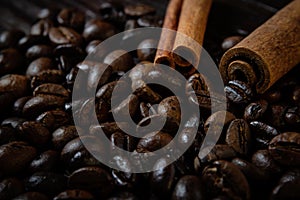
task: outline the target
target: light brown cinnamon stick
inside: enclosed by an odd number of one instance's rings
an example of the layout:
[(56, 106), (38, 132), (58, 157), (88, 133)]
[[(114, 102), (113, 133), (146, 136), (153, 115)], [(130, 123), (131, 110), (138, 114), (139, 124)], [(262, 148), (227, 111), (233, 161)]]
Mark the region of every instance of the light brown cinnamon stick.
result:
[[(212, 0), (185, 0), (183, 3), (178, 26), (177, 33), (174, 43), (173, 52), (173, 58), (176, 64), (182, 67), (188, 67), (192, 64), (195, 68), (199, 64), (201, 49), (201, 44), (202, 46), (205, 31), (209, 12), (212, 4)], [(187, 38), (187, 36), (191, 38)]]
[(275, 83), (279, 79), (300, 62), (300, 0), (294, 0), (289, 4), (278, 12), (272, 17), (243, 40), (224, 54), (220, 62), (220, 68), (219, 68), (225, 83), (230, 80), (237, 79), (244, 81), (255, 87), (258, 93), (263, 93)]
[[(179, 18), (183, 0), (170, 0), (170, 1), (167, 8), (166, 14), (164, 19), (163, 28), (160, 38), (154, 63), (167, 65), (175, 69), (175, 65), (173, 60), (171, 56), (171, 51), (172, 51), (175, 38), (176, 34), (172, 32), (177, 30)], [(169, 31), (172, 30), (174, 31)]]

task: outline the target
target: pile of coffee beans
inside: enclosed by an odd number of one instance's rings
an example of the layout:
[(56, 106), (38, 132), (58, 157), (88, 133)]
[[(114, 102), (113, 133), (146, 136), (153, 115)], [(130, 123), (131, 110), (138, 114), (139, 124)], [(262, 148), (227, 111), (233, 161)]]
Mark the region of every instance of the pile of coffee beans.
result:
[[(241, 80), (230, 81), (224, 89), (227, 99), (227, 109), (211, 113), (211, 101), (208, 80), (197, 71), (183, 82), (154, 67), (152, 63), (158, 41), (152, 38), (139, 42), (137, 51), (127, 52), (121, 48), (105, 54), (96, 50), (97, 45), (106, 39), (124, 30), (128, 31), (123, 37), (124, 43), (133, 42), (135, 37), (130, 30), (141, 27), (162, 27), (162, 18), (155, 14), (155, 8), (144, 4), (128, 5), (102, 3), (97, 17), (90, 19), (81, 11), (74, 8), (66, 8), (57, 12), (45, 9), (38, 14), (38, 20), (32, 25), (29, 35), (18, 29), (3, 31), (0, 36), (0, 186), (0, 200), (30, 200), (79, 200), (108, 199), (112, 200), (165, 199), (300, 199), (300, 92), (299, 67), (297, 67), (263, 95), (257, 95), (251, 87)], [(85, 148), (84, 143), (89, 142), (93, 151), (109, 154), (117, 147), (136, 154), (155, 151), (164, 147), (172, 141), (176, 133), (178, 147), (191, 141), (192, 145), (188, 149), (181, 157), (171, 164), (164, 167), (168, 160), (168, 155), (156, 161), (155, 171), (144, 173), (132, 173), (132, 168), (142, 166), (140, 163), (129, 161), (122, 155), (114, 155), (111, 160), (123, 171), (110, 168), (99, 161)], [(158, 80), (166, 79), (176, 88), (185, 88), (189, 103), (198, 105), (202, 114), (193, 116), (186, 121), (182, 129), (178, 127), (182, 123), (180, 104), (182, 100), (174, 95), (171, 89), (154, 84), (146, 84), (146, 80)], [(204, 157), (200, 156), (199, 151), (209, 128), (216, 136), (218, 131), (222, 132), (217, 144), (200, 151), (206, 153)], [(222, 54), (244, 37), (237, 34), (224, 39), (223, 43), (214, 44)], [(72, 99), (73, 87), (80, 87), (89, 92), (96, 88), (95, 98), (76, 97)], [(140, 128), (151, 123), (159, 122), (166, 118), (165, 126), (160, 130), (147, 130)], [(137, 124), (131, 129), (126, 121), (114, 121), (113, 113), (130, 118)], [(101, 128), (111, 143), (107, 148), (97, 136)], [(86, 80), (74, 85), (77, 75), (85, 74)], [(140, 139), (123, 131), (124, 127), (141, 135)], [(80, 124), (74, 124), (73, 115), (80, 116)], [(95, 109), (97, 119), (92, 119), (89, 114)], [(221, 53), (213, 53), (215, 60), (220, 60)], [(88, 54), (93, 54), (98, 59), (85, 59)], [(112, 106), (111, 101), (113, 97), (119, 106)], [(195, 138), (190, 133), (196, 129), (197, 133)], [(135, 67), (128, 75), (124, 73)], [(132, 94), (123, 98), (128, 91)], [(146, 156), (143, 162), (147, 163)], [(197, 99), (191, 97), (195, 94)]]

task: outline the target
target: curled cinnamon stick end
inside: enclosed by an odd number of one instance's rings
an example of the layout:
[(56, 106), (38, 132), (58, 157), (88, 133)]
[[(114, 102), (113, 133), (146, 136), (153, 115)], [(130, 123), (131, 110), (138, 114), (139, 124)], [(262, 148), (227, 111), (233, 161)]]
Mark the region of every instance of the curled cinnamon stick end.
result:
[(255, 86), (257, 93), (263, 94), (268, 89), (279, 79), (300, 62), (300, 0), (295, 0), (282, 9), (266, 22), (258, 28), (247, 37), (235, 46), (226, 52), (221, 59), (220, 64), (220, 71), (225, 83), (231, 80), (236, 79), (248, 82), (250, 85)]
[[(177, 31), (181, 34), (177, 34), (175, 40), (173, 50), (173, 57), (176, 64), (182, 67), (187, 67), (191, 65), (197, 67), (199, 63), (201, 50), (201, 45), (202, 45), (208, 17), (212, 2), (212, 0), (184, 0), (183, 4)], [(186, 38), (187, 35), (190, 39)], [(184, 59), (182, 58), (184, 55)]]
[(178, 23), (182, 5), (183, 0), (170, 0), (170, 1), (167, 8), (166, 14), (164, 20), (163, 28), (160, 39), (158, 45), (157, 52), (154, 61), (155, 64), (164, 64), (169, 66), (173, 68), (175, 68), (175, 64), (172, 58), (171, 53), (173, 49), (174, 42), (176, 35), (174, 31), (176, 31), (178, 26)]

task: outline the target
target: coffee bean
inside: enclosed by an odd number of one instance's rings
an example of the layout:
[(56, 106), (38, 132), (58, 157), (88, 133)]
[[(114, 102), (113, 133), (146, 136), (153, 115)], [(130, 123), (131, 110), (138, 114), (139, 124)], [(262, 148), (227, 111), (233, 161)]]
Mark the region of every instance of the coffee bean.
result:
[[(131, 94), (116, 107), (112, 108), (112, 110), (113, 114), (118, 116), (119, 117), (121, 121), (127, 121), (128, 116), (129, 117), (133, 118), (135, 115), (138, 109), (139, 103), (139, 101), (137, 96), (133, 94)], [(129, 116), (128, 114), (129, 112)]]
[(70, 124), (71, 122), (70, 116), (64, 111), (60, 110), (50, 110), (52, 111), (47, 111), (43, 113), (36, 118), (36, 121), (40, 123), (44, 126), (48, 128), (50, 130), (54, 130), (62, 126), (65, 126)]
[(67, 190), (62, 192), (55, 196), (53, 200), (75, 200), (73, 199), (80, 200), (93, 200), (95, 199), (92, 194), (84, 190), (80, 190), (76, 189), (74, 190)]
[(228, 85), (226, 86), (225, 86), (224, 90), (226, 94), (226, 96), (231, 102), (236, 103), (247, 103), (252, 99), (253, 93), (251, 88), (250, 87), (250, 86), (243, 82), (238, 80), (233, 80), (235, 81), (229, 81)]
[(271, 156), (268, 150), (259, 150), (253, 154), (252, 157), (252, 162), (255, 166), (261, 170), (268, 176), (274, 175), (280, 173), (281, 171), (281, 169), (275, 161)]
[(226, 137), (226, 143), (234, 149), (237, 153), (242, 154), (248, 154), (251, 143), (252, 136), (251, 135), (250, 129), (246, 121), (242, 119), (234, 119), (230, 124), (227, 130)]
[(86, 57), (86, 54), (82, 48), (76, 45), (71, 43), (66, 43), (68, 44), (61, 44), (55, 47), (54, 51), (54, 55), (57, 57), (62, 56), (68, 57), (67, 58), (74, 62), (74, 64), (76, 64), (81, 61)]
[(21, 54), (15, 49), (11, 48), (7, 49), (5, 49), (0, 52), (0, 75), (9, 74), (21, 69), (21, 68), (23, 64), (23, 58)]
[(154, 58), (155, 56), (158, 43), (157, 40), (151, 39), (147, 39), (145, 40), (144, 40), (139, 44), (137, 48), (137, 52), (138, 58), (142, 61), (154, 61)]
[(94, 125), (90, 126), (89, 130), (90, 134), (94, 135), (99, 134), (99, 131), (100, 129), (104, 132), (107, 137), (110, 137), (113, 133), (118, 132), (122, 132), (122, 130), (127, 130), (129, 129), (128, 125), (129, 127), (128, 123), (124, 122), (104, 122), (106, 123), (102, 123), (99, 125)]
[(31, 35), (35, 35), (47, 37), (50, 33), (51, 28), (54, 26), (52, 21), (49, 19), (42, 19), (36, 23), (32, 25), (30, 32)]
[(280, 134), (272, 139), (269, 145), (269, 151), (273, 158), (278, 162), (283, 165), (295, 166), (299, 166), (300, 164), (300, 154), (299, 150), (300, 146), (300, 134), (296, 132), (287, 132)]
[(191, 92), (197, 93), (203, 91), (201, 90), (208, 91), (208, 87), (206, 83), (205, 77), (201, 74), (200, 73), (196, 73), (189, 77), (189, 78), (186, 84), (186, 93), (189, 94)]
[(59, 160), (59, 153), (55, 151), (51, 150), (49, 150), (42, 153), (31, 162), (28, 169), (30, 173), (34, 173), (40, 171), (56, 171), (58, 166)]
[(141, 27), (161, 27), (163, 23), (163, 19), (161, 17), (152, 15), (145, 15), (147, 16), (143, 16), (139, 18), (138, 17), (137, 24)]
[(61, 70), (57, 70), (54, 69), (50, 70), (46, 70), (39, 73), (36, 76), (32, 77), (31, 82), (31, 88), (34, 89), (38, 86), (47, 83), (52, 83), (59, 84), (63, 83), (63, 82), (65, 78), (63, 72)]
[(268, 102), (264, 100), (259, 100), (259, 101), (251, 103), (245, 108), (244, 115), (244, 119), (248, 121), (254, 121), (259, 119), (262, 118), (268, 107)]
[(300, 110), (298, 106), (296, 107), (294, 107), (288, 108), (286, 112), (285, 111), (285, 115), (284, 118), (286, 123), (293, 126), (299, 126), (300, 122)]
[(7, 125), (3, 125), (3, 123), (0, 127), (0, 145), (6, 144), (10, 142), (17, 141), (19, 138), (20, 137), (19, 134), (16, 129), (15, 129), (11, 126)]
[(143, 62), (139, 62), (136, 66), (135, 64), (135, 67), (130, 70), (129, 76), (132, 82), (133, 85), (135, 81), (143, 80), (142, 79), (146, 76), (153, 66), (154, 65), (150, 62), (146, 61), (141, 61)]
[(222, 46), (223, 51), (225, 51), (231, 48), (241, 41), (244, 38), (241, 36), (232, 36), (225, 38), (223, 42), (222, 43), (221, 48)]
[(129, 15), (130, 16), (137, 17), (141, 16), (155, 13), (155, 8), (149, 5), (143, 4), (136, 4), (134, 5), (129, 5), (125, 6), (124, 10), (125, 14)]
[(0, 49), (2, 49), (12, 47), (16, 47), (18, 43), (19, 39), (21, 39), (26, 34), (22, 31), (17, 29), (12, 29), (14, 30), (3, 31), (0, 36)]
[(12, 74), (7, 74), (9, 75), (2, 76), (0, 79), (0, 94), (8, 93), (12, 93), (15, 98), (19, 98), (25, 96), (26, 96), (29, 90), (29, 86), (27, 77), (22, 75)]
[(149, 117), (151, 115), (157, 114), (156, 110), (154, 109), (150, 103), (147, 103), (147, 104), (143, 102), (141, 102), (139, 107), (140, 107), (141, 116), (144, 118)]
[(1, 174), (6, 174), (4, 175), (10, 174), (14, 174), (24, 170), (35, 157), (37, 152), (35, 148), (24, 142), (20, 142), (16, 141), (0, 146), (0, 159), (1, 163), (0, 168)]
[(55, 149), (59, 150), (63, 148), (68, 142), (78, 137), (79, 136), (77, 132), (76, 127), (72, 125), (68, 125), (70, 126), (64, 126), (57, 129), (52, 133), (52, 142), (55, 148)]
[(197, 105), (201, 108), (207, 111), (211, 111), (212, 107), (212, 104), (215, 110), (219, 110), (222, 109), (222, 105), (226, 105), (226, 101), (224, 97), (220, 94), (218, 93), (201, 90), (202, 91), (197, 91), (197, 92), (194, 96), (190, 96), (188, 97), (190, 102)]
[(167, 133), (162, 132), (158, 131), (160, 132), (153, 132), (148, 134), (141, 139), (140, 140), (138, 143), (136, 151), (140, 153), (151, 152), (153, 152), (162, 148), (168, 144), (173, 138), (172, 136)]
[(112, 70), (115, 71), (127, 71), (132, 68), (134, 63), (133, 62), (132, 56), (126, 51), (124, 50), (114, 50), (105, 57), (103, 62), (111, 66)]
[(32, 77), (37, 75), (41, 72), (43, 71), (57, 68), (57, 67), (53, 60), (49, 58), (45, 57), (41, 57), (31, 62), (28, 67), (26, 73), (27, 76)]
[(206, 191), (210, 197), (216, 197), (219, 195), (225, 196), (226, 198), (233, 199), (250, 199), (250, 191), (249, 186), (247, 180), (243, 174), (236, 166), (229, 162), (220, 160), (221, 161), (216, 161), (210, 165), (205, 168), (202, 173), (202, 177), (204, 184), (205, 182)]
[(71, 8), (65, 8), (67, 9), (62, 9), (58, 15), (57, 14), (57, 19), (58, 23), (64, 26), (70, 27), (76, 30), (81, 31), (83, 28), (85, 20), (85, 15), (81, 11)]
[(11, 118), (7, 118), (2, 121), (1, 126), (9, 126), (15, 129), (24, 122), (26, 121), (26, 119), (18, 117), (9, 117)]
[(9, 178), (2, 180), (0, 183), (0, 199), (11, 199), (24, 192), (24, 187), (23, 183), (19, 180), (15, 178)]
[(131, 136), (121, 132), (114, 132), (110, 137), (111, 142), (112, 146), (112, 150), (113, 150), (117, 147), (127, 151), (132, 152), (135, 150), (136, 146), (136, 140)]
[(48, 43), (48, 39), (40, 35), (29, 35), (25, 36), (19, 40), (18, 45), (19, 49), (25, 52), (26, 52), (26, 50), (32, 46), (40, 44), (46, 44)]
[(85, 49), (88, 55), (89, 54), (93, 54), (97, 53), (97, 49), (98, 50), (101, 48), (97, 48), (99, 44), (103, 41), (99, 40), (93, 40), (89, 42)]
[(106, 22), (99, 19), (93, 19), (87, 22), (86, 22), (83, 33), (82, 34), (86, 41), (97, 40), (104, 40), (112, 36), (117, 33), (115, 27), (111, 24)]
[(181, 120), (181, 109), (180, 102), (176, 96), (172, 96), (164, 99), (160, 102), (157, 109), (157, 113), (161, 115), (165, 116), (171, 120), (173, 120), (178, 123), (178, 125), (180, 124)]
[(34, 89), (33, 94), (35, 96), (43, 96), (47, 95), (56, 96), (65, 100), (65, 101), (69, 100), (69, 91), (67, 90), (62, 86), (58, 84), (50, 83), (46, 83), (38, 86)]
[(50, 200), (47, 196), (39, 192), (28, 192), (24, 193), (12, 199), (15, 200)]
[(107, 197), (112, 191), (113, 187), (112, 181), (112, 177), (106, 171), (101, 168), (97, 167), (85, 167), (77, 170), (72, 173), (69, 178), (68, 182), (71, 188), (75, 188), (82, 189), (90, 191), (98, 196), (98, 195), (102, 197), (103, 198)]
[(138, 96), (141, 101), (148, 102), (154, 104), (160, 102), (162, 98), (159, 94), (153, 91), (144, 81), (140, 80), (135, 82), (134, 94)]
[(33, 174), (25, 181), (26, 190), (29, 191), (35, 191), (40, 192), (47, 195), (54, 195), (62, 191), (66, 188), (67, 184), (67, 178), (62, 174), (55, 173), (51, 172), (37, 172)]
[(181, 199), (192, 200), (192, 199), (196, 200), (200, 199), (199, 200), (204, 198), (203, 185), (203, 184), (200, 179), (196, 176), (192, 175), (187, 175), (180, 178), (175, 187), (172, 196), (172, 200), (177, 200)]
[(51, 135), (51, 134), (48, 129), (41, 124), (41, 123), (33, 121), (27, 121), (25, 122), (19, 126), (19, 130), (21, 131), (23, 137), (31, 143), (38, 146), (42, 146), (46, 144), (50, 141)]
[(79, 34), (74, 30), (73, 29), (61, 26), (59, 27), (54, 27), (50, 28), (49, 35), (50, 41), (57, 45), (64, 44), (73, 44), (77, 46), (81, 46), (83, 39), (80, 34)]
[(257, 121), (253, 121), (251, 122), (250, 123), (250, 127), (252, 132), (255, 136), (255, 139), (258, 146), (256, 147), (266, 148), (268, 147), (270, 140), (279, 134), (278, 130), (273, 127), (266, 124), (262, 122)]
[(51, 46), (42, 44), (38, 44), (40, 45), (35, 45), (27, 49), (26, 54), (26, 58), (30, 60), (34, 60), (40, 57), (47, 57), (51, 58), (53, 54), (53, 50)]

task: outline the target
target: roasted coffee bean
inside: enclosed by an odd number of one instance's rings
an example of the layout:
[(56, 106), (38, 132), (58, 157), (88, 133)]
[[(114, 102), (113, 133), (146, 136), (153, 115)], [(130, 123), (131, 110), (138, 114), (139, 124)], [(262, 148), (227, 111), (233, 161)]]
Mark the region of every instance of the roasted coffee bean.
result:
[(225, 51), (231, 48), (241, 41), (244, 38), (241, 36), (232, 36), (225, 38), (223, 42), (222, 43), (221, 48), (222, 46), (223, 51)]
[(99, 48), (97, 48), (98, 46), (102, 41), (100, 40), (91, 40), (93, 41), (89, 42), (85, 49), (87, 53), (87, 54), (91, 54), (93, 53), (95, 54)]
[(145, 40), (144, 40), (139, 44), (137, 48), (137, 52), (138, 58), (142, 61), (154, 61), (154, 58), (155, 56), (158, 43), (157, 40), (151, 39), (147, 39)]
[(9, 49), (5, 49), (0, 52), (0, 75), (9, 74), (14, 72), (21, 68), (23, 64), (23, 57), (16, 49), (10, 48)]
[(180, 178), (175, 187), (172, 196), (172, 200), (186, 199), (187, 200), (200, 200), (204, 198), (203, 184), (200, 179), (196, 176), (192, 175), (187, 175)]
[(65, 8), (64, 10), (63, 8), (57, 16), (57, 19), (58, 23), (64, 26), (70, 27), (78, 31), (81, 31), (83, 28), (85, 20), (85, 14), (80, 11), (73, 8)]
[(50, 19), (54, 19), (56, 14), (56, 10), (47, 8), (44, 8), (40, 10), (39, 11), (36, 16), (37, 16), (38, 19), (44, 19), (48, 18)]
[(300, 198), (300, 193), (298, 189), (300, 185), (300, 173), (299, 169), (293, 169), (291, 170), (290, 170), (283, 175), (279, 181), (279, 183), (273, 190), (270, 199), (275, 200), (294, 199), (296, 199), (295, 200)]
[(259, 101), (251, 103), (245, 108), (244, 115), (244, 119), (248, 121), (254, 121), (259, 119), (262, 118), (268, 107), (268, 102), (264, 100), (259, 100)]
[(280, 173), (281, 171), (281, 169), (275, 161), (271, 156), (268, 150), (259, 150), (252, 155), (252, 162), (255, 166), (261, 170), (268, 176), (269, 176)]
[(63, 82), (65, 78), (63, 72), (60, 70), (56, 70), (52, 69), (54, 70), (46, 70), (39, 73), (31, 79), (31, 88), (34, 89), (38, 86), (45, 83), (52, 83), (59, 84), (63, 83)]
[[(129, 127), (128, 123), (124, 122), (104, 122), (106, 123), (102, 123), (99, 125), (94, 125), (90, 126), (89, 130), (90, 134), (95, 135), (104, 132), (107, 137), (110, 137), (113, 133), (118, 132), (122, 132), (122, 130), (127, 130), (129, 129), (128, 125)], [(100, 131), (99, 129), (101, 129), (101, 132)]]
[(173, 137), (167, 133), (165, 133), (160, 131), (158, 132), (153, 132), (148, 134), (141, 139), (140, 140), (138, 143), (136, 151), (140, 153), (153, 152), (162, 148), (168, 144), (172, 141)]
[(139, 103), (138, 97), (136, 95), (132, 94), (130, 95), (118, 105), (112, 109), (113, 114), (118, 116), (121, 121), (127, 121), (128, 116), (129, 117), (133, 118), (136, 113), (138, 109)]
[(130, 16), (137, 17), (141, 16), (155, 13), (155, 8), (149, 5), (143, 4), (136, 4), (134, 5), (129, 5), (125, 6), (124, 10), (125, 14), (129, 15)]
[(103, 62), (111, 66), (113, 71), (127, 71), (133, 67), (133, 65), (134, 65), (132, 56), (126, 51), (124, 50), (115, 50), (111, 52), (105, 57)]
[(12, 199), (15, 200), (50, 200), (47, 196), (39, 192), (28, 192), (24, 193)]
[(244, 154), (248, 154), (251, 143), (251, 140), (252, 138), (250, 129), (246, 121), (242, 119), (234, 119), (230, 124), (227, 130), (226, 137), (226, 143), (230, 146), (238, 153), (244, 155)]
[(207, 91), (208, 91), (208, 87), (206, 83), (205, 78), (202, 74), (198, 73), (196, 73), (189, 77), (189, 78), (186, 84), (186, 94), (189, 94), (191, 92), (195, 92), (197, 95), (197, 92), (201, 92), (202, 90)]
[(136, 140), (131, 136), (124, 133), (118, 132), (114, 132), (110, 137), (111, 142), (112, 146), (112, 150), (113, 150), (117, 147), (127, 151), (132, 152), (135, 150), (136, 146)]
[(147, 16), (143, 16), (139, 18), (138, 17), (137, 24), (141, 27), (161, 27), (163, 23), (163, 19), (160, 17), (152, 15), (145, 15)]
[[(213, 108), (216, 110), (224, 109), (226, 104), (226, 100), (224, 96), (218, 93), (206, 91), (207, 90), (200, 90), (202, 91), (197, 91), (197, 93), (193, 96), (189, 96), (189, 101), (192, 103), (197, 105), (201, 108), (205, 110), (209, 111)], [(212, 106), (213, 104), (213, 107)]]
[(66, 188), (67, 184), (67, 178), (62, 174), (55, 173), (51, 172), (37, 172), (33, 174), (25, 181), (25, 186), (27, 191), (35, 191), (40, 192), (47, 195), (54, 195), (62, 191)]
[[(68, 125), (70, 126), (64, 126), (57, 129), (52, 133), (52, 142), (55, 148), (55, 149), (60, 150), (70, 141), (78, 137), (79, 136), (77, 132), (76, 127), (72, 125)], [(77, 128), (79, 129), (78, 126)]]
[(26, 73), (27, 76), (32, 77), (37, 75), (41, 72), (43, 71), (57, 68), (57, 67), (53, 60), (49, 58), (45, 57), (41, 57), (31, 62), (28, 67)]
[(15, 98), (19, 98), (24, 96), (28, 93), (29, 89), (29, 84), (28, 79), (26, 76), (14, 74), (7, 74), (9, 75), (2, 76), (0, 79), (0, 92), (1, 96), (5, 93), (12, 93)]
[(271, 139), (278, 135), (280, 133), (275, 128), (266, 124), (262, 122), (257, 121), (254, 121), (250, 122), (250, 127), (252, 132), (255, 136), (255, 139), (258, 146), (257, 147), (267, 148)]
[(215, 162), (208, 166), (203, 170), (202, 175), (203, 183), (205, 183), (206, 190), (207, 194), (211, 197), (216, 197), (220, 195), (224, 196), (230, 199), (250, 199), (250, 191), (249, 186), (247, 180), (243, 174), (236, 166), (229, 162), (220, 160)]
[(134, 94), (138, 96), (141, 101), (148, 102), (153, 104), (158, 103), (162, 100), (162, 97), (157, 93), (152, 90), (144, 81), (140, 80), (135, 82)]
[(103, 169), (99, 167), (85, 167), (77, 170), (72, 173), (69, 178), (68, 182), (71, 188), (75, 188), (82, 189), (90, 191), (98, 196), (100, 196), (103, 198), (107, 197), (112, 191), (113, 189), (113, 185), (112, 178), (108, 172), (107, 172)]
[(252, 88), (251, 90), (250, 86), (243, 82), (238, 80), (229, 81), (229, 82), (227, 86), (225, 86), (224, 90), (226, 94), (226, 96), (231, 102), (240, 104), (241, 103), (247, 103), (252, 99), (253, 95)]
[(180, 102), (176, 96), (172, 96), (164, 99), (160, 102), (157, 109), (157, 113), (171, 119), (171, 120), (174, 119), (178, 124), (179, 125), (181, 121), (181, 111)]
[(42, 124), (50, 130), (54, 130), (62, 126), (70, 125), (71, 121), (70, 117), (65, 111), (61, 110), (52, 110), (43, 113), (36, 118), (36, 121)]
[(41, 171), (56, 171), (58, 166), (59, 160), (59, 153), (55, 151), (51, 150), (49, 150), (42, 153), (31, 162), (28, 169), (30, 173), (33, 173)]
[(104, 40), (112, 36), (117, 33), (116, 30), (116, 28), (111, 24), (107, 22), (103, 21), (99, 19), (92, 19), (86, 23), (84, 29), (83, 34), (82, 34), (86, 41), (99, 40)]
[(9, 126), (15, 129), (24, 122), (27, 120), (25, 118), (17, 117), (9, 117), (11, 118), (7, 118), (2, 121), (1, 126)]
[(26, 52), (27, 49), (35, 45), (42, 44), (46, 44), (48, 43), (48, 39), (40, 35), (29, 35), (25, 36), (19, 40), (18, 45), (19, 49), (25, 52)]
[(74, 30), (73, 29), (61, 26), (59, 27), (54, 27), (50, 28), (49, 34), (49, 38), (51, 41), (52, 42), (57, 45), (64, 44), (72, 44), (77, 46), (81, 46), (83, 39), (80, 34), (79, 34)]
[(52, 95), (42, 95), (40, 96), (32, 97), (31, 99), (26, 102), (23, 108), (23, 114), (28, 117), (33, 118), (37, 117), (37, 116), (46, 111), (57, 109), (62, 109), (64, 106), (65, 101), (63, 98)]
[(0, 49), (2, 49), (12, 47), (16, 47), (18, 43), (19, 39), (20, 39), (25, 36), (25, 33), (23, 31), (16, 29), (12, 29), (14, 30), (3, 31), (0, 36)]
[(18, 173), (19, 172), (25, 169), (29, 164), (35, 157), (37, 152), (35, 148), (24, 142), (20, 142), (16, 141), (0, 146), (0, 164), (1, 162), (0, 169), (0, 174), (5, 174), (5, 175)]
[(140, 108), (141, 116), (144, 118), (151, 116), (149, 115), (154, 115), (158, 113), (156, 111), (149, 102), (148, 104), (147, 102), (147, 104), (143, 102), (141, 102), (139, 106)]
[(49, 57), (51, 58), (53, 54), (53, 50), (51, 46), (42, 44), (38, 44), (40, 45), (35, 45), (31, 47), (28, 50), (27, 48), (26, 54), (26, 58), (30, 60), (32, 60), (36, 59), (40, 57)]
[(19, 134), (16, 129), (9, 125), (3, 125), (3, 122), (0, 127), (0, 145), (6, 144), (10, 142), (16, 141), (20, 138)]
[(46, 37), (48, 36), (50, 31), (53, 26), (54, 26), (53, 21), (52, 21), (49, 19), (42, 19), (33, 25), (32, 26), (30, 32), (31, 35), (37, 35)]
[(286, 112), (285, 111), (285, 115), (284, 118), (286, 123), (293, 126), (299, 126), (300, 122), (300, 110), (298, 106), (296, 107), (294, 107), (288, 108)]
[(268, 111), (267, 109), (266, 117), (265, 119), (267, 123), (268, 123), (276, 128), (283, 128), (286, 124), (284, 118), (286, 116), (284, 116), (288, 107), (286, 105), (282, 104), (272, 104), (271, 106), (270, 104)]
[(80, 190), (76, 189), (74, 190), (67, 190), (62, 192), (55, 196), (53, 200), (93, 200), (95, 199), (93, 195), (90, 193), (84, 190)]
[(47, 128), (45, 127), (41, 123), (33, 121), (26, 121), (21, 125), (19, 126), (19, 130), (20, 130), (23, 137), (31, 143), (38, 146), (42, 146), (46, 144), (50, 141), (51, 135), (51, 134)]
[(85, 58), (86, 54), (82, 48), (71, 43), (67, 43), (69, 44), (61, 44), (57, 46), (56, 47), (54, 50), (54, 55), (58, 57), (61, 56), (65, 56), (69, 58), (76, 63), (80, 62), (81, 61)]
[(42, 96), (49, 95), (56, 96), (65, 100), (65, 101), (69, 100), (69, 94), (68, 90), (67, 90), (62, 86), (58, 84), (50, 83), (46, 83), (38, 86), (34, 89), (33, 94), (35, 96)]
[(283, 165), (294, 166), (299, 166), (300, 164), (300, 134), (296, 132), (286, 132), (281, 134), (280, 134), (272, 139), (269, 145), (269, 151), (272, 157), (278, 162)]
[(151, 62), (145, 61), (141, 61), (143, 62), (140, 62), (136, 65), (130, 70), (129, 76), (132, 82), (133, 85), (135, 81), (142, 80), (148, 73), (153, 67), (153, 64)]
[(19, 180), (15, 178), (9, 178), (2, 180), (0, 183), (0, 199), (11, 199), (24, 192), (24, 184)]

